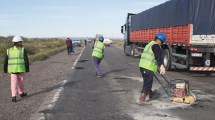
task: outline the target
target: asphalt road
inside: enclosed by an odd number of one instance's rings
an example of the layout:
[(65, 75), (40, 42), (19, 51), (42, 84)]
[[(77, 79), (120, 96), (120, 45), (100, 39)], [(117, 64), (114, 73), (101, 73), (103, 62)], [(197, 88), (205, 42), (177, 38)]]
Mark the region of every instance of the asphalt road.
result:
[[(138, 96), (142, 86), (142, 78), (138, 66), (139, 58), (131, 58), (124, 55), (123, 50), (115, 47), (105, 47), (105, 57), (101, 64), (104, 76), (103, 78), (97, 78), (94, 73), (91, 57), (91, 47), (89, 44), (84, 50), (84, 51), (77, 63), (74, 70), (58, 78), (65, 82), (61, 86), (57, 92), (58, 96), (52, 103), (50, 108), (50, 104), (38, 112), (42, 115), (41, 119), (56, 120), (128, 120), (159, 120), (203, 120), (201, 119), (210, 120), (215, 120), (215, 93), (214, 89), (215, 83), (215, 74), (211, 74), (211, 76), (207, 76), (203, 73), (187, 72), (183, 70), (176, 70), (169, 72), (165, 75), (168, 80), (177, 79), (185, 79), (190, 81), (190, 87), (192, 91), (197, 97), (197, 103), (191, 106), (187, 104), (170, 102), (168, 97), (163, 92), (158, 82), (154, 80), (153, 89), (157, 89), (160, 93), (157, 97), (151, 100), (148, 100), (148, 104), (141, 106), (137, 104)], [(161, 78), (157, 73), (156, 75), (161, 79)]]
[[(105, 59), (100, 63), (105, 77), (101, 78), (97, 78), (94, 74), (91, 57), (92, 50), (90, 44), (86, 48), (80, 47), (76, 47), (74, 54), (68, 55), (66, 51), (57, 54), (45, 60), (31, 63), (30, 68), (30, 72), (26, 74), (25, 82), (25, 91), (28, 92), (28, 96), (24, 98), (17, 97), (18, 101), (15, 103), (11, 103), (9, 74), (0, 78), (1, 80), (0, 89), (0, 120), (134, 120), (203, 120), (215, 120), (215, 93), (214, 89), (215, 83), (215, 75), (213, 72), (209, 77), (207, 74), (200, 72), (188, 72), (181, 70), (168, 71), (165, 76), (166, 76), (168, 80), (179, 79), (184, 79), (189, 80), (191, 90), (197, 97), (197, 103), (191, 106), (188, 104), (176, 103), (172, 103), (162, 89), (156, 80), (154, 80), (153, 89), (156, 89), (160, 92), (151, 100), (147, 99), (148, 103), (142, 106), (137, 104), (138, 99), (142, 85), (142, 78), (138, 66), (139, 58), (133, 58), (125, 56), (122, 49), (115, 47), (105, 47)], [(156, 74), (161, 80), (162, 80), (160, 75)]]
[(82, 47), (75, 47), (75, 52), (70, 55), (68, 55), (66, 50), (50, 57), (44, 60), (30, 63), (30, 72), (26, 74), (26, 76), (24, 80), (24, 91), (28, 93), (28, 97), (22, 98), (17, 94), (17, 102), (15, 103), (11, 102), (10, 78), (10, 74), (5, 74), (2, 76), (0, 76), (0, 82), (1, 80), (0, 89), (0, 120), (28, 120), (32, 118), (38, 119), (41, 115), (39, 112), (43, 106), (46, 108), (46, 101), (48, 102), (52, 101), (57, 89), (60, 88), (63, 81), (59, 78), (62, 76), (67, 76), (67, 74), (71, 74), (72, 68), (73, 65), (76, 59), (80, 54), (80, 51), (84, 48)]

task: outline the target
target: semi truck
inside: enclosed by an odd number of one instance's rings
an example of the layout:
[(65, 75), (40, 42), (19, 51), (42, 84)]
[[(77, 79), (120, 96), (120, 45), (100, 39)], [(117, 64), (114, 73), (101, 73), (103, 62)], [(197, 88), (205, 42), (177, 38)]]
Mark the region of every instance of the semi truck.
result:
[(165, 43), (161, 47), (163, 50), (163, 57), (164, 65), (167, 70), (171, 70), (175, 67), (185, 69), (192, 71), (215, 71), (215, 0), (171, 0), (146, 10), (137, 14), (129, 13), (127, 15), (125, 24), (121, 28), (121, 32), (124, 36), (124, 51), (125, 55), (135, 57), (140, 56), (145, 47), (149, 42), (153, 40), (156, 34), (161, 32), (165, 34), (167, 39)]

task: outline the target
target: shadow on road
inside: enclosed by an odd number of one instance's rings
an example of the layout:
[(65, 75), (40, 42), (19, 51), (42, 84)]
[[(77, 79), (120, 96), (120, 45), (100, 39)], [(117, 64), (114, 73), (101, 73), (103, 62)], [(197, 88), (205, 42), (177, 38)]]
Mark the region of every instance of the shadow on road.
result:
[(22, 99), (18, 100), (17, 101), (17, 102), (22, 100), (27, 99), (33, 96), (43, 93), (49, 92), (55, 89), (57, 89), (61, 87), (69, 87), (74, 85), (75, 84), (81, 82), (79, 81), (70, 81), (65, 84), (66, 85), (59, 84), (52, 87), (49, 87), (41, 91), (34, 93), (28, 95)]
[(77, 62), (85, 62), (89, 60), (87, 60), (80, 60)]
[(114, 73), (124, 71), (127, 69), (125, 68), (121, 69), (117, 69), (109, 71), (103, 74), (105, 76), (111, 73)]
[(80, 69), (84, 69), (84, 67), (76, 67), (74, 68), (79, 70)]

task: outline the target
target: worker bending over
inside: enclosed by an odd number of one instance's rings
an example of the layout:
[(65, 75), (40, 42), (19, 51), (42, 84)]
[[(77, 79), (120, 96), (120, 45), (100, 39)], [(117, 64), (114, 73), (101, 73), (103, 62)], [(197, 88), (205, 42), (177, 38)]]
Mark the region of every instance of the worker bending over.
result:
[(93, 62), (96, 74), (96, 76), (100, 78), (103, 77), (102, 72), (99, 66), (99, 65), (102, 60), (104, 56), (104, 49), (105, 47), (103, 43), (104, 39), (103, 35), (102, 37), (101, 35), (99, 38), (99, 41), (96, 41), (93, 48), (92, 59), (93, 57)]
[[(156, 34), (155, 39), (146, 45), (143, 52), (142, 51), (141, 58), (139, 64), (140, 71), (142, 75), (143, 79), (144, 80), (143, 85), (140, 96), (139, 97), (139, 104), (144, 103), (147, 96), (148, 94), (150, 99), (151, 98), (152, 98), (154, 93), (152, 90), (153, 78), (154, 74), (158, 69), (160, 72), (160, 74), (164, 75), (165, 73), (165, 69), (163, 63), (163, 55), (162, 57), (163, 52), (161, 48), (161, 45), (166, 41), (166, 37), (165, 34), (161, 33), (157, 33), (159, 34)], [(159, 70), (158, 68), (159, 66)]]

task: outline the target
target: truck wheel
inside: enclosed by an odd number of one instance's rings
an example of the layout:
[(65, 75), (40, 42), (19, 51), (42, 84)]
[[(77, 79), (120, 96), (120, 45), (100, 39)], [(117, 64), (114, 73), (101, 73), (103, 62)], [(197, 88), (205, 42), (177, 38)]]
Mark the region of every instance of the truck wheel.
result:
[(131, 57), (134, 57), (134, 50), (132, 46), (130, 53), (131, 51)]
[(170, 53), (168, 49), (167, 48), (164, 52), (164, 56), (163, 60), (164, 62), (164, 66), (166, 69), (167, 70), (171, 70), (171, 60)]
[(126, 56), (130, 56), (129, 55), (126, 51), (126, 48), (124, 44), (124, 52)]
[(132, 47), (131, 48), (131, 57), (136, 58), (137, 57), (135, 51), (135, 46), (134, 46)]

